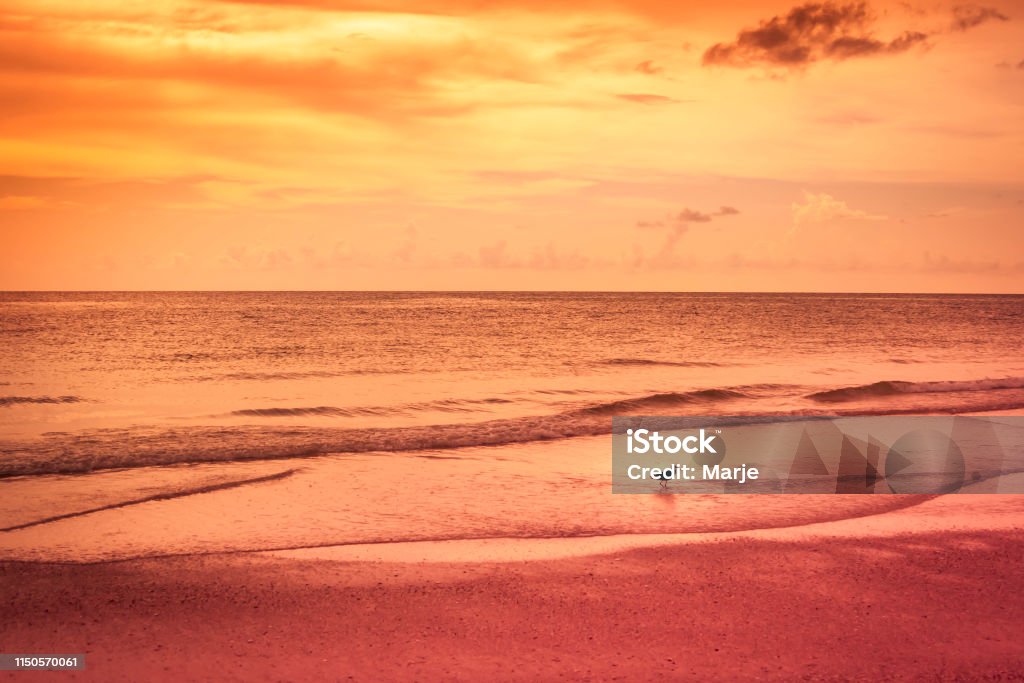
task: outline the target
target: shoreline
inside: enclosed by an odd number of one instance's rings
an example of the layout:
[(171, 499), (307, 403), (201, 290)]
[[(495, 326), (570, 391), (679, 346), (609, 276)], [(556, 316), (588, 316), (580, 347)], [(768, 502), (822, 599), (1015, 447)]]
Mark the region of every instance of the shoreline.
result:
[(584, 558), (652, 548), (671, 548), (742, 541), (788, 542), (825, 542), (844, 539), (863, 539), (908, 538), (920, 535), (951, 533), (1024, 532), (1024, 495), (968, 494), (937, 496), (899, 508), (840, 519), (787, 526), (720, 532), (698, 532), (655, 534), (615, 534), (611, 535), (549, 538), (493, 538), (334, 545), (280, 550), (254, 551), (248, 554), (286, 559), (400, 563), (502, 563)]
[[(963, 493), (935, 496), (915, 494), (886, 496), (899, 504), (881, 509), (849, 509), (846, 516), (776, 525), (670, 532), (624, 532), (588, 535), (550, 536), (486, 536), (482, 537), (360, 541), (246, 549), (199, 550), (192, 552), (145, 553), (133, 556), (81, 559), (33, 559), (0, 557), (0, 563), (31, 566), (60, 565), (83, 566), (195, 557), (260, 556), (309, 560), (435, 563), (514, 562), (594, 556), (637, 549), (749, 540), (826, 540), (843, 537), (882, 537), (948, 531), (1005, 531), (1024, 530), (1024, 495), (996, 494), (1001, 490), (1021, 490), (1024, 472), (968, 485)], [(7, 531), (19, 531), (68, 519), (77, 521), (97, 512), (118, 511), (140, 504), (132, 501), (82, 513), (70, 514), (21, 525)], [(730, 495), (731, 504), (753, 510), (761, 501), (758, 495)], [(150, 496), (144, 503), (157, 503), (177, 496)], [(238, 486), (219, 484), (208, 487), (214, 491), (231, 490)], [(675, 506), (677, 496), (665, 495), (667, 505)], [(807, 502), (823, 496), (798, 496)], [(259, 478), (279, 480), (280, 474)], [(881, 500), (876, 494), (863, 499)]]

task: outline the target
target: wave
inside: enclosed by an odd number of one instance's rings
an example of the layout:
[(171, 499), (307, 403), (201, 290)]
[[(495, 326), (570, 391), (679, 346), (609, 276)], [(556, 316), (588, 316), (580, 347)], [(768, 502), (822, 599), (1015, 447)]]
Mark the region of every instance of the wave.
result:
[(957, 414), (1024, 409), (1024, 391), (998, 397), (982, 394), (944, 406), (926, 404), (867, 409), (749, 410), (756, 402), (741, 403), (742, 411), (721, 412), (736, 403), (729, 403), (750, 394), (737, 388), (659, 394), (580, 407), (554, 414), (489, 420), (483, 422), (379, 428), (355, 428), (267, 425), (188, 427), (160, 430), (149, 427), (92, 430), (75, 433), (53, 433), (36, 440), (24, 442), (0, 441), (0, 477), (83, 473), (97, 470), (208, 462), (287, 459), (335, 454), (386, 453), (421, 454), (425, 451), (446, 451), (445, 456), (460, 457), (453, 449), (518, 444), (612, 434), (612, 415), (642, 420), (648, 416), (690, 416), (698, 427), (712, 423), (722, 426), (867, 415)]
[(610, 392), (593, 389), (584, 389), (540, 389), (526, 390), (515, 392), (521, 394), (559, 395), (583, 395), (599, 393), (606, 394)]
[[(202, 462), (306, 457), (333, 453), (398, 452), (435, 450), (543, 441), (611, 433), (612, 415), (672, 414), (673, 410), (687, 405), (704, 407), (700, 414), (707, 414), (715, 402), (743, 396), (742, 392), (726, 389), (712, 389), (690, 392), (657, 394), (621, 401), (603, 402), (542, 416), (497, 419), (474, 423), (378, 428), (287, 427), (253, 426), (186, 427), (155, 432), (151, 429), (110, 429), (48, 435), (38, 441), (23, 443), (0, 442), (0, 477), (40, 474), (70, 474), (106, 469)], [(343, 409), (323, 407), (259, 409), (258, 416), (296, 415), (298, 411), (338, 411)]]
[(0, 396), (0, 407), (10, 406), (20, 404), (64, 404), (84, 402), (87, 400), (76, 396), (58, 396), (54, 397), (46, 396), (36, 397), (14, 396)]
[(602, 362), (606, 365), (631, 366), (660, 366), (683, 367), (721, 367), (720, 363), (708, 361), (671, 361), (641, 358), (614, 358)]
[(961, 381), (937, 381), (921, 382), (899, 381), (881, 381), (866, 385), (847, 387), (817, 392), (807, 395), (810, 400), (828, 403), (839, 403), (874, 398), (913, 394), (976, 392), (1024, 388), (1024, 377), (1008, 377), (1001, 379), (988, 379)]
[(407, 415), (414, 412), (430, 411), (447, 412), (473, 412), (484, 406), (513, 403), (511, 399), (494, 397), (481, 399), (449, 399), (392, 406), (359, 406), (344, 408), (331, 406), (256, 408), (234, 410), (227, 414), (232, 416), (249, 417), (290, 417), (313, 416), (345, 417), (390, 416)]
[(0, 528), (0, 532), (14, 531), (50, 523), (56, 521), (88, 515), (103, 511), (127, 507), (143, 503), (167, 500), (238, 488), (243, 486), (276, 481), (287, 478), (300, 471), (295, 468), (267, 475), (223, 482), (173, 491), (157, 493), (139, 498), (132, 499), (34, 520), (3, 528)]
[[(389, 374), (388, 371), (368, 369), (352, 369), (344, 371), (318, 370), (308, 371), (236, 372), (202, 375), (195, 375), (184, 378), (190, 381), (199, 382), (236, 381), (253, 381), (262, 382), (280, 380), (289, 380), (331, 378), (362, 375), (370, 375)], [(391, 374), (406, 374), (400, 370), (394, 370)], [(180, 381), (180, 377), (172, 381)]]
[(412, 407), (419, 409), (427, 409), (438, 410), (446, 412), (465, 412), (477, 409), (478, 406), (510, 404), (515, 402), (511, 399), (495, 397), (480, 399), (448, 399), (422, 403), (412, 404)]
[(234, 416), (255, 417), (286, 417), (309, 416), (330, 416), (347, 417), (388, 414), (385, 412), (381, 412), (373, 408), (356, 408), (346, 409), (329, 406), (317, 406), (319, 407), (242, 409), (231, 411), (230, 415)]
[(697, 404), (704, 404), (751, 397), (742, 391), (731, 389), (721, 389), (717, 388), (678, 393), (674, 392), (654, 394), (643, 397), (603, 403), (580, 409), (580, 413), (596, 415), (620, 415), (637, 414), (652, 409), (659, 409)]
[(205, 381), (222, 379), (225, 380), (243, 380), (260, 381), (283, 380), (313, 378), (330, 378), (340, 376), (342, 373), (330, 371), (317, 371), (287, 372), (284, 371), (280, 372), (239, 372), (227, 373), (220, 375), (193, 378), (198, 381)]

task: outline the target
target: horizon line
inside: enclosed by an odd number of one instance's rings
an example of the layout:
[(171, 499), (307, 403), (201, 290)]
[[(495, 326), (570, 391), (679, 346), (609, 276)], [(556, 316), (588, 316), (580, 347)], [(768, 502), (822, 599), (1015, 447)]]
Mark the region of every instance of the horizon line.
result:
[(257, 293), (325, 293), (348, 294), (477, 294), (481, 293), (496, 294), (685, 294), (752, 295), (784, 294), (793, 295), (845, 295), (868, 296), (1024, 296), (1024, 291), (1006, 292), (876, 291), (776, 290), (571, 290), (477, 289), (382, 289), (378, 290), (360, 289), (236, 289), (232, 290), (210, 289), (0, 289), (0, 294), (32, 294), (55, 293), (107, 294), (188, 293), (224, 294)]

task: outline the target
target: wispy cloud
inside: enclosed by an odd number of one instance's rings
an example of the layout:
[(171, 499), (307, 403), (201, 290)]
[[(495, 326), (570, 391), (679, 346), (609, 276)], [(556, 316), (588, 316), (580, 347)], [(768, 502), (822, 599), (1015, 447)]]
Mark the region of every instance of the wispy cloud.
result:
[(639, 104), (650, 105), (677, 104), (685, 101), (657, 94), (641, 93), (623, 93), (614, 95), (619, 99)]
[(46, 198), (34, 196), (26, 196), (11, 195), (7, 196), (0, 196), (0, 211), (26, 210), (47, 207), (50, 203)]
[(639, 63), (635, 66), (634, 70), (640, 73), (648, 75), (657, 75), (663, 73), (664, 69), (656, 64), (651, 60), (646, 60)]
[(954, 8), (954, 18), (952, 28), (958, 31), (966, 31), (989, 21), (1009, 21), (1009, 17), (998, 10), (990, 7), (972, 6), (958, 6)]

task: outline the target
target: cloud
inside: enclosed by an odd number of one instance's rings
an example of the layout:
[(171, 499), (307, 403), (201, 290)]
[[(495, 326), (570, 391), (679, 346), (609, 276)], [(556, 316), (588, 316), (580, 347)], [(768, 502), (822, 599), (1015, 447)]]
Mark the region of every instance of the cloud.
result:
[(0, 175), (0, 208), (52, 208), (57, 207), (85, 209), (105, 209), (115, 207), (137, 207), (156, 204), (167, 206), (197, 205), (208, 200), (207, 189), (210, 185), (224, 180), (215, 176), (205, 175), (183, 176), (159, 180), (145, 179), (122, 181), (92, 181), (74, 178), (53, 178), (24, 176)]
[(719, 65), (737, 67), (764, 65), (794, 68), (805, 66), (824, 59), (839, 60), (876, 55), (901, 53), (927, 41), (929, 34), (918, 31), (906, 31), (892, 39), (880, 39), (873, 34), (875, 18), (865, 1), (840, 3), (828, 1), (808, 3), (795, 7), (787, 14), (762, 21), (758, 27), (741, 30), (734, 41), (712, 45), (703, 55), (704, 66)]
[[(434, 81), (457, 78), (520, 82), (533, 76), (534, 64), (514, 53), (472, 41), (456, 41), (440, 44), (375, 44), (365, 47), (344, 43), (343, 50), (331, 53), (314, 51), (300, 57), (257, 50), (253, 44), (242, 41), (235, 51), (209, 48), (136, 50), (125, 47), (113, 48), (100, 42), (73, 41), (54, 33), (43, 35), (8, 36), (0, 47), (0, 73), (45, 79), (63, 77), (132, 82), (173, 82), (249, 94), (264, 100), (292, 101), (314, 110), (338, 111), (375, 118), (390, 115), (450, 115), (462, 105), (439, 102), (443, 90)], [(51, 92), (52, 100), (37, 103), (37, 110), (52, 109), (61, 94)]]
[(657, 75), (663, 73), (663, 68), (659, 67), (651, 60), (645, 60), (636, 65), (635, 70), (640, 73), (648, 75)]
[[(220, 265), (232, 268), (259, 270), (285, 270), (290, 268), (295, 264), (295, 260), (289, 251), (283, 248), (251, 248), (247, 246), (232, 246), (227, 249), (219, 259)], [(189, 258), (183, 254), (174, 256), (175, 265), (182, 265)]]
[(214, 0), (220, 5), (246, 5), (278, 8), (315, 10), (327, 13), (392, 13), (406, 15), (475, 17), (488, 14), (508, 17), (514, 13), (563, 16), (594, 14), (609, 14), (630, 15), (665, 22), (693, 22), (693, 5), (687, 2), (667, 2), (663, 0), (570, 0), (566, 2), (552, 2), (548, 0), (422, 0), (416, 3), (405, 0)]
[(311, 246), (305, 246), (301, 250), (304, 265), (318, 269), (336, 269), (350, 266), (355, 263), (355, 254), (353, 248), (347, 241), (341, 240), (334, 242), (330, 249), (320, 250)]
[(944, 254), (932, 255), (931, 251), (925, 250), (919, 263), (915, 265), (916, 269), (925, 272), (935, 272), (944, 274), (959, 273), (990, 273), (1000, 271), (1012, 273), (1024, 271), (1024, 266), (1022, 262), (1006, 264), (990, 259), (971, 259), (951, 258)]
[(507, 245), (505, 241), (500, 241), (492, 245), (481, 246), (478, 251), (478, 263), (480, 267), (487, 268), (515, 268), (521, 266), (521, 262), (517, 259), (509, 254), (507, 250)]
[(522, 256), (511, 252), (506, 241), (500, 240), (491, 244), (481, 245), (475, 256), (459, 252), (446, 260), (438, 261), (432, 266), (448, 269), (480, 268), (487, 269), (519, 269), (543, 271), (576, 271), (603, 264), (600, 259), (595, 259), (574, 248), (570, 249), (559, 248), (551, 241), (532, 247), (528, 256)]
[(967, 31), (986, 22), (991, 20), (1004, 21), (1008, 21), (1010, 18), (994, 8), (977, 6), (958, 6), (954, 8), (954, 18), (952, 30), (959, 31)]
[(30, 196), (8, 195), (10, 196), (0, 196), (0, 211), (28, 210), (30, 209), (42, 208), (50, 204), (44, 197)]
[(845, 201), (839, 200), (826, 193), (818, 193), (804, 192), (804, 203), (795, 202), (791, 205), (793, 221), (793, 231), (811, 224), (820, 224), (842, 219), (865, 220), (871, 221), (886, 220), (887, 216), (874, 215), (865, 211), (851, 208)]
[[(206, 137), (203, 130), (220, 126), (225, 118), (206, 114), (212, 110), (244, 109), (247, 119), (296, 121), (309, 115), (340, 114), (395, 127), (421, 122), (428, 125), (489, 107), (555, 106), (616, 106), (587, 97), (566, 103), (568, 89), (544, 89), (541, 84), (556, 78), (550, 53), (535, 52), (516, 36), (490, 36), (488, 24), (472, 25), (459, 19), (412, 14), (389, 18), (342, 15), (329, 17), (225, 4), (222, 11), (240, 26), (228, 32), (216, 17), (205, 19), (172, 2), (145, 9), (88, 8), (80, 4), (5, 18), (0, 8), (0, 114), (6, 128), (60, 127), (90, 145), (97, 129), (109, 129), (114, 136), (177, 126), (184, 120), (187, 128), (181, 138)], [(571, 42), (560, 27), (550, 35), (553, 45)], [(178, 132), (162, 129), (152, 137), (170, 141)], [(213, 144), (222, 145), (235, 136), (213, 134)], [(239, 151), (248, 155), (264, 146), (248, 144)], [(487, 85), (487, 97), (475, 93), (480, 85)]]
[(657, 220), (642, 220), (637, 222), (636, 226), (642, 228), (662, 228), (685, 229), (690, 223), (710, 223), (714, 218), (728, 216), (737, 215), (741, 212), (733, 206), (722, 206), (715, 212), (703, 212), (686, 207), (676, 214)]
[(534, 247), (528, 263), (529, 267), (538, 270), (574, 270), (583, 269), (593, 265), (593, 260), (576, 249), (563, 251), (558, 249), (550, 240), (542, 247)]
[(689, 208), (685, 208), (675, 214), (662, 219), (652, 221), (644, 220), (635, 223), (638, 228), (650, 230), (661, 230), (665, 232), (665, 240), (656, 253), (650, 259), (645, 259), (641, 254), (637, 258), (637, 265), (656, 266), (668, 266), (675, 262), (675, 248), (677, 243), (689, 229), (690, 224), (708, 224), (717, 218), (737, 215), (741, 212), (733, 206), (721, 206), (718, 210), (711, 212), (704, 212)]
[(886, 120), (878, 115), (857, 111), (839, 111), (839, 112), (822, 115), (815, 118), (814, 121), (821, 124), (837, 126), (862, 126), (876, 124)]
[(630, 102), (647, 105), (670, 104), (682, 103), (684, 101), (673, 98), (656, 94), (640, 93), (624, 93), (622, 94), (616, 94), (615, 97)]
[(712, 215), (687, 208), (681, 211), (675, 218), (675, 220), (678, 224), (701, 223), (706, 223), (712, 221)]

